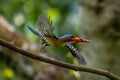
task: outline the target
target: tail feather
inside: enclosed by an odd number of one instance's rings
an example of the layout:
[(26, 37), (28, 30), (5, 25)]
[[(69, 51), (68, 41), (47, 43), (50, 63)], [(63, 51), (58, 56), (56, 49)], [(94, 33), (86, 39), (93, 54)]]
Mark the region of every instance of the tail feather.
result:
[(28, 26), (28, 29), (33, 33), (38, 36), (42, 37), (42, 34), (34, 30), (32, 27)]
[(35, 31), (32, 27), (28, 26), (28, 29), (34, 34), (40, 37), (41, 41), (42, 39), (42, 45), (44, 49), (46, 46), (50, 46), (49, 45), (43, 37), (43, 35), (39, 32)]
[(76, 58), (80, 65), (81, 64), (86, 65), (87, 64), (84, 58), (79, 52), (79, 51), (75, 49), (77, 48), (73, 48), (75, 47), (70, 44), (67, 44), (66, 46), (70, 51), (72, 55)]

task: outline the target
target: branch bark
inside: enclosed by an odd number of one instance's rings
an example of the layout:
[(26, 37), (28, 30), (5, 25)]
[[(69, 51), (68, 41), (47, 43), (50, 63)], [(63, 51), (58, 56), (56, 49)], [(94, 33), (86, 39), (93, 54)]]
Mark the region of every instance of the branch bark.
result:
[(1, 46), (6, 47), (21, 54), (33, 59), (41, 61), (55, 65), (61, 67), (74, 70), (77, 71), (89, 72), (90, 73), (96, 74), (107, 77), (108, 78), (112, 80), (120, 80), (120, 78), (117, 76), (108, 71), (99, 69), (92, 68), (85, 66), (78, 66), (71, 64), (63, 62), (56, 60), (50, 59), (39, 55), (39, 56), (24, 50), (18, 47), (13, 44), (11, 44), (11, 43), (4, 40), (0, 39), (0, 45), (3, 45)]

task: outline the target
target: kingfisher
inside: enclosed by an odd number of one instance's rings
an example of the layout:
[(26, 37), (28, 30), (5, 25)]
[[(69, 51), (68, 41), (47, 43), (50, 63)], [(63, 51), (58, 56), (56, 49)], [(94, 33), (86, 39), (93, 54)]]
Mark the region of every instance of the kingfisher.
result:
[(86, 63), (85, 59), (84, 58), (74, 46), (72, 46), (72, 43), (80, 43), (80, 44), (85, 42), (89, 42), (90, 41), (86, 39), (82, 39), (71, 34), (66, 34), (62, 36), (58, 37), (55, 35), (54, 35), (53, 31), (54, 29), (51, 24), (50, 20), (44, 15), (42, 15), (38, 17), (37, 24), (39, 32), (33, 29), (32, 27), (28, 26), (28, 28), (31, 32), (40, 37), (40, 38), (42, 42), (41, 50), (44, 50), (45, 47), (50, 45), (54, 45), (54, 46), (59, 48), (60, 47), (64, 47), (64, 46), (68, 48), (73, 56), (76, 58), (79, 63), (85, 65)]

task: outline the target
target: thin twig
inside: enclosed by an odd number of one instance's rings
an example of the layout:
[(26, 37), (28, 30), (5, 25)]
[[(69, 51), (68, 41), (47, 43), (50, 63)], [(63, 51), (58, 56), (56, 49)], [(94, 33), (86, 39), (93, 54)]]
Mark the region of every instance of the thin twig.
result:
[(109, 72), (109, 71), (97, 69), (84, 66), (78, 66), (71, 64), (63, 62), (56, 60), (51, 59), (38, 55), (40, 56), (31, 53), (20, 48), (12, 44), (11, 44), (8, 42), (0, 39), (0, 45), (1, 45), (8, 48), (21, 54), (33, 59), (41, 61), (55, 65), (61, 67), (74, 70), (76, 71), (80, 71), (87, 72), (100, 75), (104, 76), (112, 80), (120, 80), (120, 78), (117, 76)]

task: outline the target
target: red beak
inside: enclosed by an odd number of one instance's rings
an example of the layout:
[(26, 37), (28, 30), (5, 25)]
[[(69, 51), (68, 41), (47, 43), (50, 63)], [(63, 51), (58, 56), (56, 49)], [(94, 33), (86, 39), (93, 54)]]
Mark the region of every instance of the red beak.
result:
[(82, 39), (77, 37), (73, 37), (72, 40), (76, 42), (89, 42), (89, 40)]

